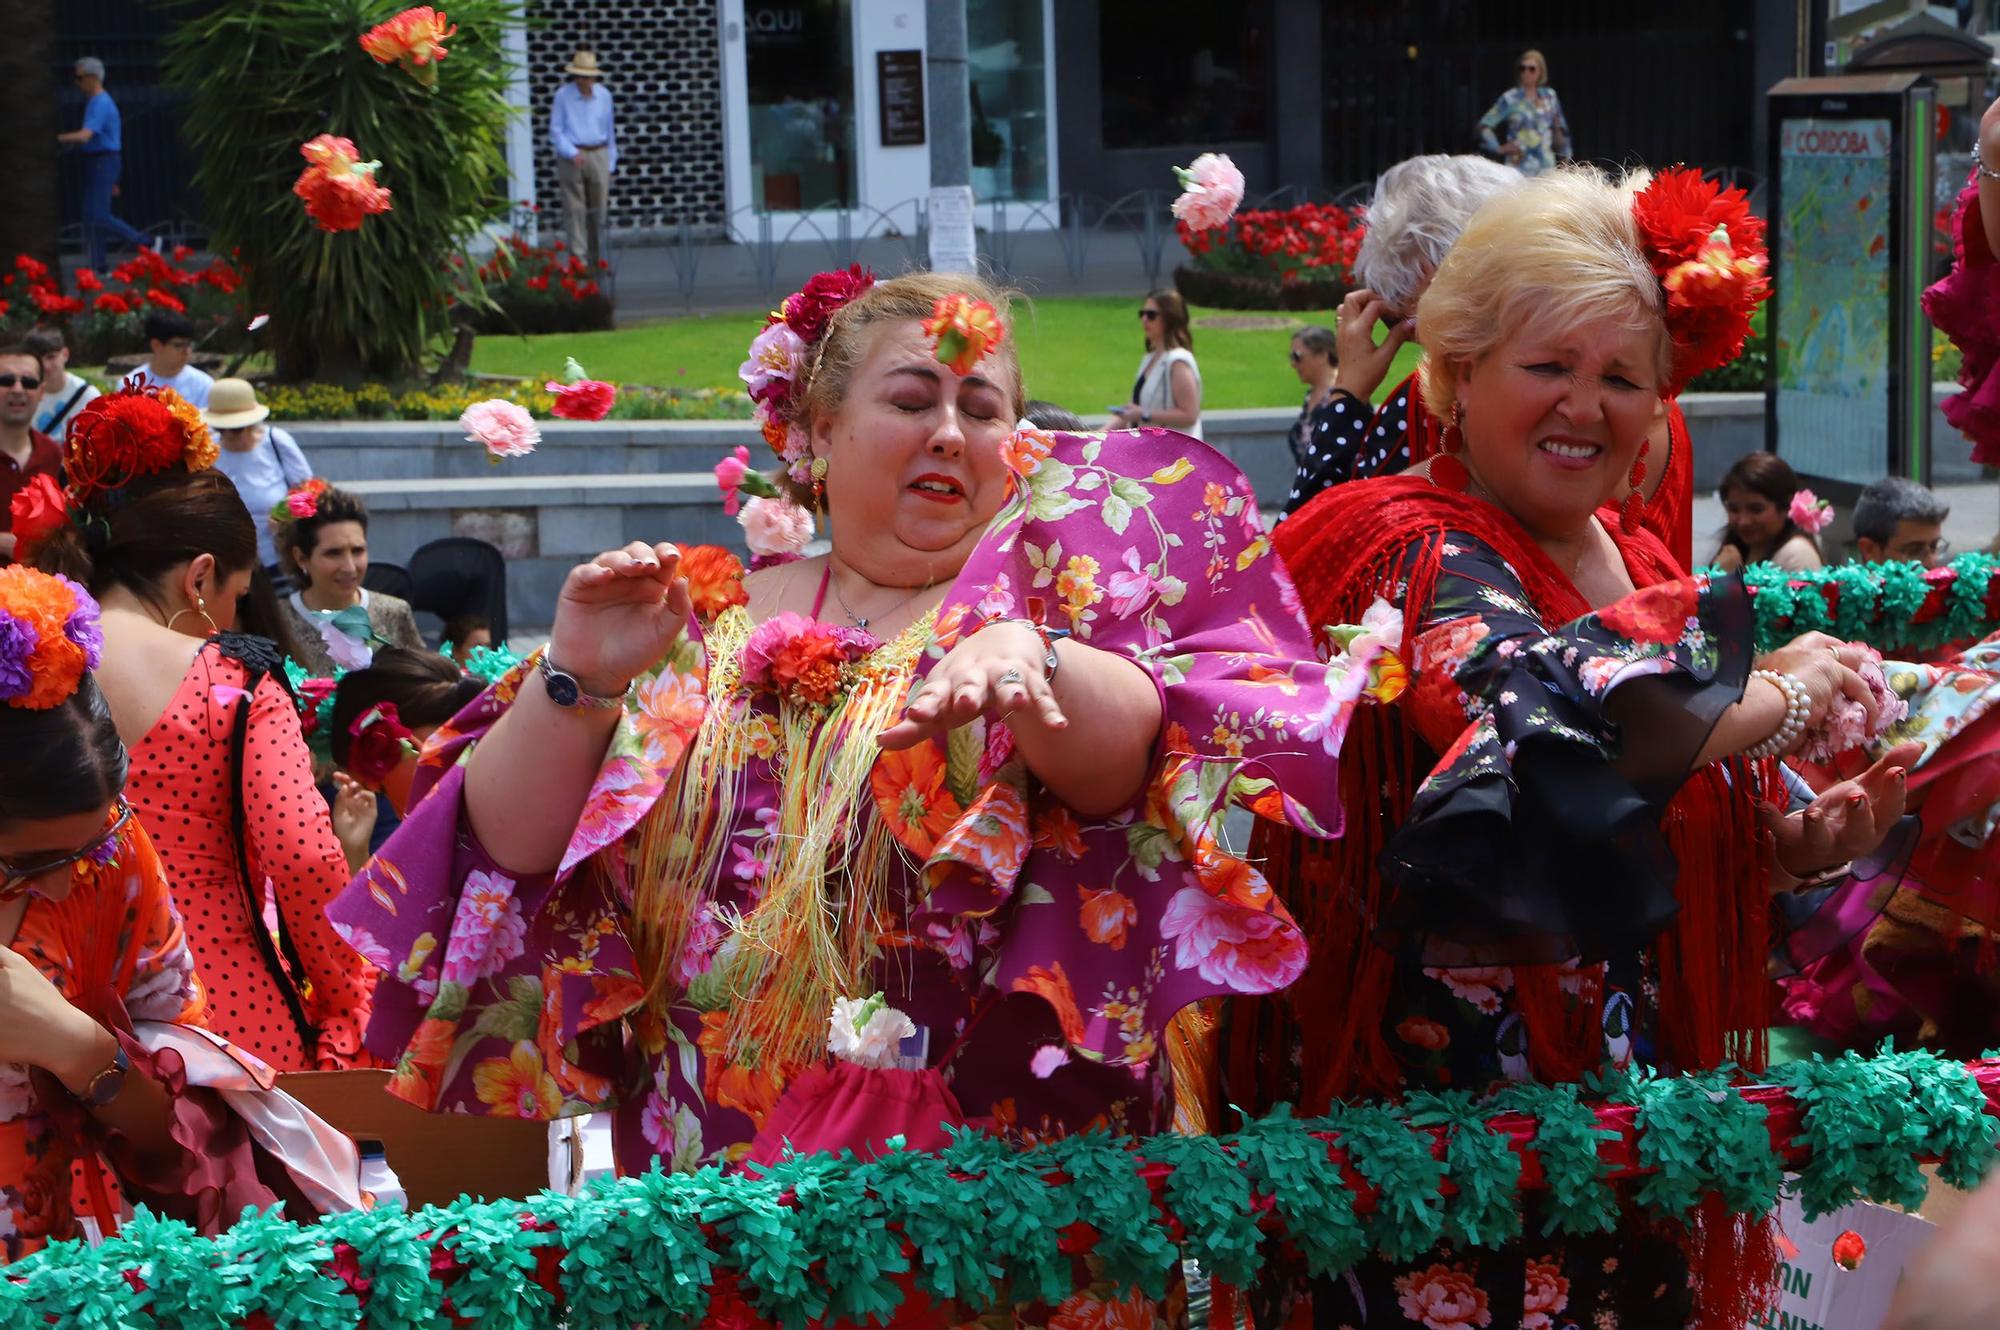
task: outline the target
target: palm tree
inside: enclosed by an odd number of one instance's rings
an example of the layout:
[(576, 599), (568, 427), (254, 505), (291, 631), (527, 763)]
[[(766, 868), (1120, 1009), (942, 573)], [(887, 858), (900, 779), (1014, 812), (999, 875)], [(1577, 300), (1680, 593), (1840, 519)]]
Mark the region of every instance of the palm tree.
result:
[(9, 4), (6, 40), (0, 42), (0, 124), (8, 124), (12, 147), (9, 161), (7, 206), (0, 209), (0, 263), (10, 263), (13, 253), (27, 253), (55, 266), (60, 218), (56, 88), (50, 76), (55, 46), (56, 5), (48, 3)]

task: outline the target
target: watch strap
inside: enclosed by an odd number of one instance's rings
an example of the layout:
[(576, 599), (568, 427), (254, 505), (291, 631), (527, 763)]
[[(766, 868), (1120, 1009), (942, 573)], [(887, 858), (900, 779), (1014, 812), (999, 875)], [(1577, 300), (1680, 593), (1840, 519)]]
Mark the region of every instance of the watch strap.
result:
[(116, 1050), (112, 1062), (95, 1074), (79, 1098), (87, 1105), (94, 1108), (103, 1108), (115, 1101), (122, 1091), (131, 1066), (130, 1059), (121, 1044)]
[(622, 693), (610, 696), (591, 693), (584, 689), (575, 677), (555, 665), (549, 653), (545, 649), (539, 658), (538, 666), (545, 690), (550, 699), (560, 707), (573, 710), (612, 710), (622, 708), (632, 690), (631, 685)]

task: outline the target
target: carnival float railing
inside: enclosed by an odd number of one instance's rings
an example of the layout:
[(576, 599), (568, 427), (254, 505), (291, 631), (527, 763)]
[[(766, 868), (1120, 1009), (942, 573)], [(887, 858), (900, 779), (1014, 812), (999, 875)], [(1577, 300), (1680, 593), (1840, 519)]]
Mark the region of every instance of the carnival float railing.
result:
[(1629, 1071), (1581, 1086), (1518, 1086), (1484, 1098), (1461, 1092), (1342, 1107), (1324, 1118), (1297, 1119), (1282, 1110), (1228, 1135), (1119, 1138), (1095, 1132), (1025, 1149), (970, 1133), (939, 1154), (792, 1157), (760, 1176), (714, 1169), (601, 1182), (581, 1194), (348, 1213), (303, 1226), (252, 1213), (219, 1238), (201, 1239), (183, 1224), (143, 1213), (98, 1248), (61, 1242), (7, 1269), (0, 1281), (0, 1325), (379, 1328), (477, 1324), (487, 1330), (646, 1325), (658, 1330), (882, 1322), (943, 1299), (970, 1313), (1021, 1302), (1058, 1303), (1075, 1292), (1084, 1255), (1116, 1286), (1158, 1296), (1187, 1258), (1228, 1287), (1251, 1285), (1276, 1242), (1286, 1244), (1309, 1276), (1334, 1274), (1372, 1253), (1409, 1260), (1441, 1241), (1493, 1248), (1521, 1233), (1520, 1193), (1538, 1192), (1548, 1231), (1579, 1235), (1612, 1229), (1622, 1202), (1677, 1221), (1715, 1197), (1733, 1214), (1764, 1215), (1776, 1208), (1787, 1174), (1808, 1219), (1861, 1199), (1918, 1207), (1928, 1191), (1927, 1162), (1950, 1187), (1977, 1186), (2000, 1138), (2000, 1060), (1958, 1064), (1919, 1050), (1788, 1063), (1751, 1082), (1726, 1070), (1680, 1078)]

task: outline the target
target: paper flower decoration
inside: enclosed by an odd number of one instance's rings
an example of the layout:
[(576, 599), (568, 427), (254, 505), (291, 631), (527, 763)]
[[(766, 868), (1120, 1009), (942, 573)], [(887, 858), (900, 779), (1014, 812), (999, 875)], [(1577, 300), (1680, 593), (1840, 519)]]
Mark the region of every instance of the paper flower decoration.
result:
[(744, 504), (738, 520), (744, 531), (747, 548), (761, 561), (796, 556), (811, 539), (816, 527), (810, 512), (779, 497), (753, 497)]
[(372, 28), (358, 39), (363, 50), (383, 65), (399, 63), (425, 86), (435, 86), (437, 75), (436, 64), (449, 54), (443, 43), (457, 32), (456, 25), (447, 26), (446, 15), (428, 6), (415, 6)]
[(396, 704), (386, 701), (366, 710), (350, 725), (346, 770), (364, 783), (379, 784), (407, 758), (415, 757), (418, 752), (413, 733), (401, 722)]
[(967, 375), (981, 359), (1004, 342), (1008, 331), (991, 303), (981, 300), (975, 300), (961, 292), (938, 299), (930, 317), (922, 322), (922, 330), (932, 343), (936, 359), (959, 376)]
[(573, 358), (567, 358), (562, 382), (548, 381), (544, 386), (556, 398), (551, 410), (556, 417), (573, 420), (596, 421), (604, 419), (615, 402), (618, 391), (614, 385), (588, 378), (580, 364)]
[(86, 673), (99, 667), (103, 643), (97, 603), (83, 587), (65, 577), (43, 573), (18, 563), (0, 569), (0, 702), (23, 709), (45, 710), (59, 705), (75, 693)]
[(1206, 153), (1197, 157), (1188, 168), (1173, 168), (1183, 191), (1170, 206), (1173, 216), (1195, 230), (1210, 230), (1224, 225), (1234, 215), (1245, 193), (1245, 178), (1227, 154)]
[(51, 476), (42, 473), (36, 475), (26, 486), (16, 492), (10, 503), (11, 529), (17, 540), (16, 556), (25, 556), (68, 521), (68, 497)]
[(390, 211), (391, 192), (375, 182), (379, 161), (361, 162), (357, 148), (350, 140), (325, 133), (300, 146), (308, 165), (294, 184), (293, 193), (304, 202), (306, 212), (323, 232), (340, 232), (358, 229), (366, 216)]
[(1827, 526), (1833, 519), (1836, 511), (1830, 503), (1817, 497), (1812, 490), (1802, 488), (1795, 492), (1788, 509), (1788, 518), (1802, 530), (1815, 535)]
[(836, 998), (829, 1024), (829, 1051), (836, 1057), (870, 1069), (892, 1069), (895, 1065), (902, 1040), (916, 1034), (916, 1027), (908, 1015), (887, 1005), (885, 995), (878, 993), (866, 999)]
[(516, 404), (502, 399), (490, 399), (472, 405), (461, 415), (459, 424), (466, 430), (468, 440), (479, 443), (487, 449), (491, 461), (495, 464), (505, 458), (525, 456), (534, 452), (542, 437), (529, 411)]
[(65, 433), (63, 453), (68, 494), (76, 504), (85, 503), (97, 494), (121, 488), (140, 476), (157, 474), (179, 467), (192, 472), (210, 468), (217, 455), (215, 442), (200, 412), (169, 388), (124, 386), (94, 400), (81, 410)]

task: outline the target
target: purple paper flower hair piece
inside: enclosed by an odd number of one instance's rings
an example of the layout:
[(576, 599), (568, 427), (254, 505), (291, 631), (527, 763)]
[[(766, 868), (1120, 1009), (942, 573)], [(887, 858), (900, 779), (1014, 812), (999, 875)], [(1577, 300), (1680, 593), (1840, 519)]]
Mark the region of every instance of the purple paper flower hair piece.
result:
[(39, 645), (39, 635), (31, 624), (0, 609), (0, 702), (24, 696), (33, 688), (33, 677), (27, 662)]
[(55, 578), (67, 587), (75, 598), (77, 609), (65, 620), (64, 631), (66, 637), (86, 653), (86, 669), (94, 672), (100, 667), (104, 641), (101, 626), (101, 607), (84, 586), (58, 573)]

